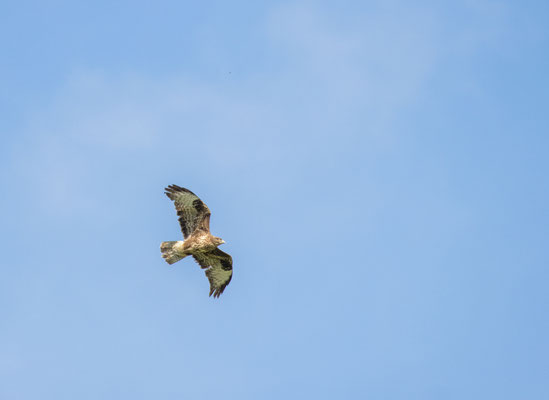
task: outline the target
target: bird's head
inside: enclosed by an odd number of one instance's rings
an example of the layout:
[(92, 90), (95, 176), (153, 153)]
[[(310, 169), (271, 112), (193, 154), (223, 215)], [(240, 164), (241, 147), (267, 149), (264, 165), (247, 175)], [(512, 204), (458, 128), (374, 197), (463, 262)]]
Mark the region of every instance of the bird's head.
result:
[(218, 237), (214, 237), (214, 242), (216, 246), (218, 246), (225, 243), (226, 242), (222, 239)]

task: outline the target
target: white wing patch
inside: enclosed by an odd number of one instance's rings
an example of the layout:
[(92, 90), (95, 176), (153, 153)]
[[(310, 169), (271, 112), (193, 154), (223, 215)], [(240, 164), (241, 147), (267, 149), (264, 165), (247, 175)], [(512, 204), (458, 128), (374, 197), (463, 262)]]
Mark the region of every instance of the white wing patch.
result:
[(209, 228), (209, 221), (210, 211), (206, 205), (195, 194), (189, 190), (175, 185), (170, 185), (165, 189), (165, 193), (174, 203), (184, 238), (186, 239), (193, 233), (200, 223), (207, 219), (205, 225)]
[(210, 297), (213, 293), (214, 297), (219, 297), (223, 292), (226, 286), (228, 285), (232, 278), (232, 269), (228, 271), (222, 269), (215, 266), (213, 266), (205, 271), (205, 273), (209, 280), (210, 284)]
[(233, 271), (232, 270), (232, 257), (217, 248), (209, 253), (197, 253), (193, 254), (194, 258), (202, 268), (207, 268), (205, 273), (210, 283), (210, 296), (219, 297), (230, 282), (232, 278)]

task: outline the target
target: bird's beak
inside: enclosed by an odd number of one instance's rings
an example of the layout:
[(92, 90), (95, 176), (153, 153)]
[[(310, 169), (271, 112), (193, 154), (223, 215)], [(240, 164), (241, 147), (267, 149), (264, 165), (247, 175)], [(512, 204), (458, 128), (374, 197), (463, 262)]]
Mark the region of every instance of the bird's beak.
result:
[(227, 243), (222, 239), (221, 243), (223, 244)]

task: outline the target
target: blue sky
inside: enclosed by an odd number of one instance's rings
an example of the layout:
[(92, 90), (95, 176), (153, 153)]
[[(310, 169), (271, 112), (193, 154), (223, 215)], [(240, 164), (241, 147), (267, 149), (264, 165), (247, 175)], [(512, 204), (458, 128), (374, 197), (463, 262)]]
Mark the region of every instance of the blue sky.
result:
[[(0, 398), (9, 400), (118, 399), (323, 399), (346, 398), (391, 399), (549, 399), (548, 245), (549, 45), (548, 4), (540, 1), (405, 2), (395, 1), (182, 2), (178, 1), (6, 2), (0, 6), (0, 106), (2, 206), (0, 308)], [(208, 281), (196, 264), (187, 259), (170, 267), (160, 258), (159, 243), (181, 238), (175, 212), (162, 190), (169, 184), (183, 185), (201, 196), (212, 211), (212, 232), (226, 240), (222, 248), (234, 257), (235, 277), (220, 299), (208, 298)]]

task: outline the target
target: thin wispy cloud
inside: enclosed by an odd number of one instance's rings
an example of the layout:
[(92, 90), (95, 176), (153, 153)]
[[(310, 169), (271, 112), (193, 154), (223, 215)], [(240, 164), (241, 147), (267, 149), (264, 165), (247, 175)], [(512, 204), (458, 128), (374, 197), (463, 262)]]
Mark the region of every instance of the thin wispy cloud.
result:
[[(249, 76), (228, 77), (226, 82), (209, 83), (193, 81), (190, 75), (158, 77), (135, 74), (114, 75), (98, 70), (81, 69), (73, 72), (51, 97), (51, 102), (29, 116), (30, 123), (21, 134), (35, 139), (15, 161), (24, 178), (40, 189), (49, 210), (67, 210), (66, 203), (84, 204), (84, 190), (77, 190), (78, 183), (89, 169), (102, 170), (98, 159), (112, 160), (115, 151), (126, 151), (137, 156), (152, 149), (165, 152), (167, 157), (184, 157), (190, 163), (204, 160), (213, 167), (238, 171), (250, 165), (291, 161), (296, 154), (331, 142), (335, 149), (349, 146), (348, 137), (368, 135), (380, 136), (387, 132), (400, 107), (420, 91), (427, 75), (436, 65), (436, 25), (429, 14), (400, 17), (381, 9), (364, 20), (332, 25), (327, 10), (304, 3), (278, 7), (268, 14), (262, 31), (253, 33), (262, 37), (266, 51), (286, 60), (268, 74), (259, 71)], [(288, 141), (282, 132), (295, 131), (295, 140)], [(39, 166), (41, 175), (32, 174)]]
[[(545, 169), (547, 87), (542, 71), (547, 59), (547, 6), (486, 0), (451, 3), (388, 1), (360, 2), (211, 2), (97, 2), (88, 5), (31, 3), (35, 8), (13, 3), (0, 29), (8, 58), (0, 67), (0, 76), (9, 77), (0, 99), (14, 113), (0, 123), (8, 135), (2, 146), (3, 207), (0, 353), (1, 399), (132, 398), (340, 398), (435, 399), (449, 397), (476, 399), (547, 398), (547, 384), (541, 377), (547, 352), (544, 313), (547, 250), (541, 244), (547, 235)], [(211, 232), (222, 236), (234, 261), (234, 278), (220, 302), (209, 300), (203, 271), (190, 261), (170, 268), (160, 257), (159, 242), (182, 237), (172, 205), (161, 190), (174, 182), (195, 191), (212, 209)]]

